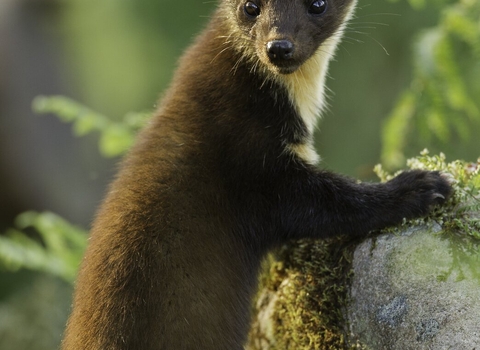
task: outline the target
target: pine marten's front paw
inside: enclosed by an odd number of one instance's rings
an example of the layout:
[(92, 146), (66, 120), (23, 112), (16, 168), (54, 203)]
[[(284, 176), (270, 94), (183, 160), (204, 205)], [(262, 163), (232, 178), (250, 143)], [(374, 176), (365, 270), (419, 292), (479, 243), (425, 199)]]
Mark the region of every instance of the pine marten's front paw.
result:
[(452, 193), (452, 180), (449, 175), (436, 171), (410, 170), (402, 173), (390, 181), (386, 183), (392, 193), (399, 201), (397, 209), (405, 215), (402, 216), (408, 219), (426, 215), (429, 213), (433, 206), (443, 204)]

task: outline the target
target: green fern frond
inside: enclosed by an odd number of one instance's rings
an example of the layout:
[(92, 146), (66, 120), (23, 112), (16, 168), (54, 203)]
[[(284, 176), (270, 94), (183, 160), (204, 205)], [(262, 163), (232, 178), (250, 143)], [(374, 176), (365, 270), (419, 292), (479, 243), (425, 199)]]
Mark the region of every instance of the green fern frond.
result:
[(102, 114), (92, 111), (87, 107), (69, 98), (62, 96), (39, 96), (33, 100), (33, 110), (38, 113), (54, 113), (60, 120), (73, 124), (73, 131), (76, 136), (82, 136), (95, 131), (100, 132), (99, 150), (104, 157), (114, 157), (123, 154), (132, 146), (134, 139), (136, 133), (146, 122), (150, 117), (150, 113), (128, 113), (121, 122), (115, 122)]
[[(16, 228), (7, 230), (5, 235), (0, 236), (0, 267), (10, 271), (14, 271), (22, 268), (46, 272), (59, 276), (69, 282), (73, 282), (87, 242), (87, 232), (69, 223), (60, 217), (50, 212), (38, 213), (29, 211), (18, 216), (15, 223)], [(26, 233), (27, 229), (33, 229), (41, 239), (36, 239)]]

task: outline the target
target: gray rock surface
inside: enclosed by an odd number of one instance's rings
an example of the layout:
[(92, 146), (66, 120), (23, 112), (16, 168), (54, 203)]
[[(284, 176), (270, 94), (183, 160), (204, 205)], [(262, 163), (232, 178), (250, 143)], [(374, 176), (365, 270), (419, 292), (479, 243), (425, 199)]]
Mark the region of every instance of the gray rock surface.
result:
[(480, 349), (480, 253), (478, 247), (471, 242), (458, 239), (451, 235), (440, 234), (440, 227), (429, 228), (425, 226), (407, 230), (400, 235), (386, 234), (367, 240), (357, 247), (354, 254), (353, 266), (354, 274), (350, 291), (351, 300), (347, 310), (351, 343), (359, 342), (374, 350), (444, 349), (465, 350)]

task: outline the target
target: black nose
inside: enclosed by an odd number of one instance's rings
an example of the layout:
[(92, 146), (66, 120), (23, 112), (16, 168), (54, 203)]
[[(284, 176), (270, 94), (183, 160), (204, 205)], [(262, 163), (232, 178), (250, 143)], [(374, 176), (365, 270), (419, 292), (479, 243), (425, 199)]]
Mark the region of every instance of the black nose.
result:
[(274, 40), (268, 42), (266, 46), (268, 56), (272, 61), (277, 60), (288, 60), (292, 58), (294, 51), (294, 47), (293, 43), (288, 40)]

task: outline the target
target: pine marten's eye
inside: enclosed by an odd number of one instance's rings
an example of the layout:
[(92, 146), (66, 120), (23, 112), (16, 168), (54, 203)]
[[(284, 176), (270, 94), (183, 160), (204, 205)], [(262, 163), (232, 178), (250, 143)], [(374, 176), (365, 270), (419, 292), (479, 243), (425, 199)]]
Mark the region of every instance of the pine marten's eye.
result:
[(312, 2), (308, 10), (309, 14), (314, 15), (321, 15), (326, 12), (327, 6), (327, 1), (325, 0), (316, 0)]
[(244, 10), (247, 15), (251, 17), (258, 17), (260, 14), (260, 7), (256, 4), (253, 2), (249, 2), (246, 2), (244, 6)]

